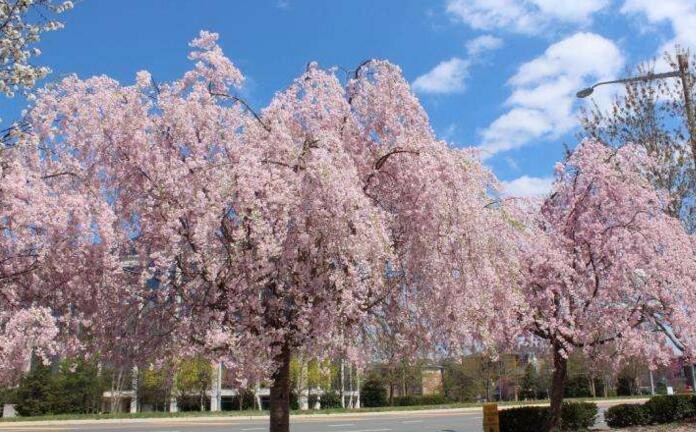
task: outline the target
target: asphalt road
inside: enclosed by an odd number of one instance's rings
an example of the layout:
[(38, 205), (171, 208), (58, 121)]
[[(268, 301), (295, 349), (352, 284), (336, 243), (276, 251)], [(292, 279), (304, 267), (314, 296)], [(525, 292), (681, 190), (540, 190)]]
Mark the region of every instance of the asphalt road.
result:
[[(482, 409), (475, 410), (447, 410), (347, 415), (315, 416), (304, 416), (297, 418), (291, 418), (291, 432), (482, 432)], [(37, 424), (19, 423), (0, 423), (0, 432), (26, 432), (30, 431), (43, 432), (59, 431), (94, 432), (241, 432), (261, 432), (268, 431), (268, 419), (264, 417), (253, 418), (227, 417), (207, 418), (206, 417), (190, 418), (124, 420), (59, 422)], [(600, 413), (596, 427), (604, 427), (603, 414), (606, 408), (617, 402), (599, 402)]]
[[(432, 413), (425, 414), (413, 413), (406, 413), (402, 415), (350, 416), (291, 419), (291, 432), (421, 432), (425, 431), (450, 432), (480, 432), (482, 428), (482, 412)], [(2, 431), (35, 431), (126, 432), (196, 432), (200, 431), (213, 432), (259, 432), (268, 431), (268, 418), (252, 419), (212, 419), (198, 418), (184, 421), (174, 419), (113, 424), (97, 423), (84, 424), (36, 425), (18, 426), (2, 425)]]

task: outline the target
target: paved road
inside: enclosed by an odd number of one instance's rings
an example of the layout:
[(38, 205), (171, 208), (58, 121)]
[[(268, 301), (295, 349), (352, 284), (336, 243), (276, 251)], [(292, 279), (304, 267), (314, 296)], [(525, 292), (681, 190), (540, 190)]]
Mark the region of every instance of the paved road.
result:
[[(467, 432), (482, 431), (482, 412), (426, 413), (406, 413), (402, 415), (350, 416), (291, 419), (291, 431), (296, 432), (418, 432), (428, 431)], [(200, 431), (213, 432), (259, 432), (268, 431), (268, 418), (250, 419), (211, 419), (199, 418), (194, 420), (189, 419), (185, 421), (169, 420), (148, 421), (135, 423), (105, 424), (94, 423), (86, 424), (35, 425), (19, 426), (2, 425), (2, 431), (34, 431), (127, 432), (196, 432)]]
[[(408, 412), (321, 416), (304, 416), (297, 418), (291, 418), (291, 431), (296, 432), (480, 432), (482, 428), (482, 409), (459, 410), (415, 411)], [(25, 424), (0, 423), (0, 432), (26, 432), (30, 431), (43, 432), (60, 431), (91, 432), (246, 432), (261, 432), (268, 431), (268, 419), (264, 417), (252, 418), (226, 417), (210, 418), (201, 417), (197, 418), (155, 419), (124, 420), (119, 422), (113, 420), (103, 421), (57, 422), (50, 424)], [(603, 427), (603, 413), (607, 407), (617, 402), (599, 402), (600, 412), (596, 426)]]

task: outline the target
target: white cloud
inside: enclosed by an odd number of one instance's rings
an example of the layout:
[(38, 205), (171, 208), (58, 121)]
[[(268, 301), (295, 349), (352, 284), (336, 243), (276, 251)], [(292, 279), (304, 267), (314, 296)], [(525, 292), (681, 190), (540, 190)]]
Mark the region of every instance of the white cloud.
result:
[(513, 32), (527, 34), (539, 34), (555, 24), (586, 24), (590, 22), (592, 14), (601, 10), (610, 4), (610, 0), (449, 0), (447, 4), (447, 11), (458, 19), (475, 29), (484, 30), (500, 29)]
[(621, 9), (622, 14), (643, 16), (650, 24), (668, 23), (672, 29), (673, 33), (673, 39), (665, 43), (660, 49), (660, 53), (666, 49), (672, 50), (675, 44), (679, 44), (683, 47), (696, 47), (696, 0), (662, 0), (658, 1), (650, 0), (626, 0)]
[(503, 44), (503, 40), (497, 37), (490, 35), (483, 35), (470, 40), (466, 44), (466, 48), (469, 56), (476, 56), (485, 52), (495, 50), (500, 48)]
[(510, 181), (503, 181), (503, 187), (504, 195), (509, 196), (539, 196), (548, 194), (552, 187), (553, 181), (553, 177), (531, 177), (526, 175)]
[(576, 92), (591, 82), (612, 78), (620, 72), (624, 64), (624, 59), (618, 48), (612, 41), (592, 33), (577, 33), (548, 47), (542, 55), (520, 66), (517, 72), (507, 83), (512, 86), (512, 93), (505, 103), (509, 109), (481, 132), (481, 150), (484, 158), (497, 153), (524, 146), (534, 140), (557, 138), (573, 129), (577, 123), (574, 107)]
[(423, 93), (441, 93), (439, 94), (461, 92), (465, 90), (466, 86), (465, 81), (469, 73), (470, 61), (455, 57), (440, 63), (427, 73), (416, 78), (412, 86), (415, 91)]
[(420, 93), (439, 94), (458, 93), (463, 92), (466, 88), (466, 80), (469, 76), (469, 68), (476, 62), (475, 58), (484, 52), (497, 49), (502, 46), (503, 40), (490, 35), (482, 35), (467, 42), (466, 46), (469, 57), (464, 59), (456, 57), (441, 62), (428, 72), (416, 78), (412, 84), (413, 90)]

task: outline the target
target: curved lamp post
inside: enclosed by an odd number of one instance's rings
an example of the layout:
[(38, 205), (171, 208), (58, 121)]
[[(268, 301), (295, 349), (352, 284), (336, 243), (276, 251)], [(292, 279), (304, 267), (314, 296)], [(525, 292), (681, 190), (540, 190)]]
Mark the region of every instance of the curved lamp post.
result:
[(689, 92), (689, 84), (688, 80), (693, 77), (688, 70), (688, 59), (686, 55), (680, 53), (677, 58), (679, 69), (672, 71), (661, 73), (649, 73), (645, 75), (614, 80), (599, 82), (577, 92), (576, 95), (579, 98), (585, 98), (591, 95), (596, 87), (608, 84), (624, 84), (633, 82), (646, 81), (669, 78), (681, 78), (682, 86), (684, 97), (684, 103), (686, 124), (689, 134), (689, 140), (692, 152), (692, 156), (696, 165), (696, 121), (692, 107), (691, 96)]

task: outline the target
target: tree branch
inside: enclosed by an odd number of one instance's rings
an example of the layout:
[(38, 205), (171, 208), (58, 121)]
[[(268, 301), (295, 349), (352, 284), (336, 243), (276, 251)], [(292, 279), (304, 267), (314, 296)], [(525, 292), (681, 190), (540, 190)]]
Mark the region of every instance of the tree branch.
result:
[(271, 132), (271, 129), (250, 106), (247, 102), (240, 98), (236, 96), (231, 95), (224, 93), (214, 92), (212, 88), (212, 83), (209, 83), (208, 87), (209, 95), (214, 96), (223, 97), (231, 99), (236, 102), (240, 103), (247, 111), (251, 113), (267, 132)]

